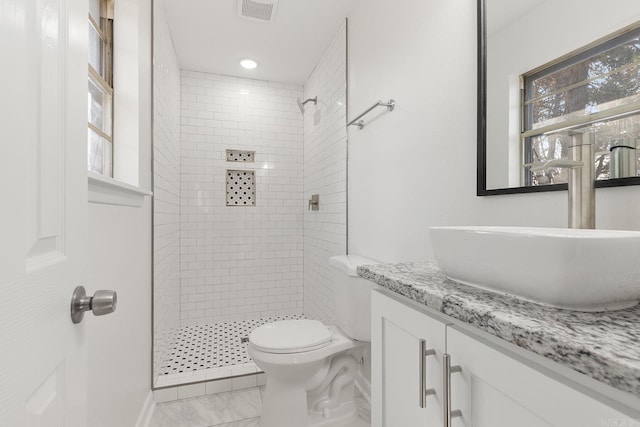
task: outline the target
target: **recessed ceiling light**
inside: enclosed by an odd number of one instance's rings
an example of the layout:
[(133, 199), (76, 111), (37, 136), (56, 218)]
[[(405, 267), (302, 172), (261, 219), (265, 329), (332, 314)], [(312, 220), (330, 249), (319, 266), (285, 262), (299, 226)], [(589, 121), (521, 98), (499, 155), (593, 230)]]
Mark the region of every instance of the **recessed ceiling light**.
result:
[(249, 59), (244, 59), (240, 61), (240, 64), (243, 68), (248, 69), (255, 69), (257, 66), (258, 65), (256, 61)]

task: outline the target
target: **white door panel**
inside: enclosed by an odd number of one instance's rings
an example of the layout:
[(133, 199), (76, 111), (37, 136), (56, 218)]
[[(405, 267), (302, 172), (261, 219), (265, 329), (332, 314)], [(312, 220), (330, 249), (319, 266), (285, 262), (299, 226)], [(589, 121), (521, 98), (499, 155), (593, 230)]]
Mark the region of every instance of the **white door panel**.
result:
[(0, 426), (55, 426), (86, 427), (86, 363), (82, 325), (72, 325), (69, 311), (72, 291), (85, 280), (87, 219), (86, 137), (87, 121), (87, 6), (83, 0), (0, 0), (0, 52), (2, 56), (0, 150), (0, 290)]

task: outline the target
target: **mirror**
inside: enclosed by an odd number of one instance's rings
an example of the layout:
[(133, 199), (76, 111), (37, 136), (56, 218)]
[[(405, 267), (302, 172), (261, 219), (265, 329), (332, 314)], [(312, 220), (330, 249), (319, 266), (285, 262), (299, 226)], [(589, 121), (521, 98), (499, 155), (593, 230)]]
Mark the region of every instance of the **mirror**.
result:
[[(569, 135), (577, 132), (589, 135), (594, 145), (594, 166), (597, 178), (596, 187), (640, 184), (640, 99), (636, 99), (640, 90), (640, 64), (618, 64), (614, 68), (611, 52), (616, 49), (626, 49), (640, 56), (640, 5), (636, 0), (611, 0), (604, 9), (596, 0), (582, 1), (577, 8), (574, 0), (478, 0), (478, 110), (477, 195), (489, 195), (560, 190), (566, 189), (566, 171), (545, 171), (543, 175), (533, 175), (526, 164), (567, 156)], [(627, 92), (620, 96), (628, 105), (624, 111), (619, 110), (620, 99), (608, 99), (603, 88), (625, 72)], [(599, 118), (605, 109), (613, 113), (610, 117)], [(557, 83), (564, 79), (567, 87), (559, 88)], [(577, 98), (580, 104), (577, 108), (570, 108)], [(567, 126), (559, 125), (560, 120), (566, 120)], [(581, 91), (583, 100), (574, 94)], [(557, 115), (553, 108), (564, 110)], [(574, 81), (566, 77), (571, 73)], [(593, 74), (596, 68), (601, 74)], [(581, 72), (583, 77), (574, 77)]]

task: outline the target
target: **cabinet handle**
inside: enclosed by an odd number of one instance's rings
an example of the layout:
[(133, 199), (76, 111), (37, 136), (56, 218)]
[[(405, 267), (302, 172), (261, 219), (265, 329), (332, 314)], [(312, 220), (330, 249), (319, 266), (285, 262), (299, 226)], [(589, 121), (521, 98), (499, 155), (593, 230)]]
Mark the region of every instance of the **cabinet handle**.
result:
[(420, 359), (419, 368), (419, 404), (420, 408), (426, 408), (426, 400), (427, 396), (436, 394), (435, 389), (432, 388), (426, 389), (426, 356), (433, 356), (436, 354), (434, 349), (426, 350), (426, 340), (422, 339), (419, 342)]
[(450, 355), (445, 353), (443, 356), (443, 393), (444, 397), (443, 404), (443, 411), (444, 427), (451, 427), (451, 422), (452, 418), (463, 416), (461, 410), (451, 410), (451, 373), (460, 373), (462, 370), (460, 366), (451, 366)]

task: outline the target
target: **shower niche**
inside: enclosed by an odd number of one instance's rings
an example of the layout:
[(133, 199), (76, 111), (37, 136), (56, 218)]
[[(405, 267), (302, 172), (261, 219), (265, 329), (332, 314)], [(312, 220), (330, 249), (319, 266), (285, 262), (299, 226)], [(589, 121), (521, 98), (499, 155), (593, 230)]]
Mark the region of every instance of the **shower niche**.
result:
[(255, 163), (255, 151), (254, 151), (228, 149), (226, 151), (226, 162), (238, 162)]
[(256, 196), (255, 171), (253, 170), (243, 169), (245, 170), (226, 170), (226, 206), (256, 206)]

